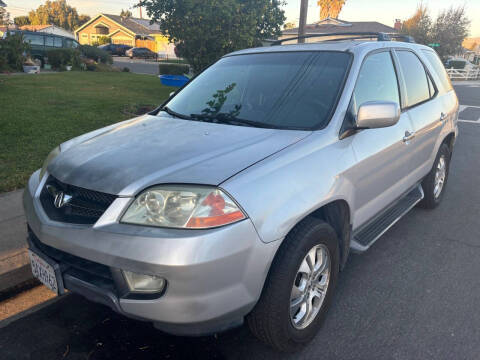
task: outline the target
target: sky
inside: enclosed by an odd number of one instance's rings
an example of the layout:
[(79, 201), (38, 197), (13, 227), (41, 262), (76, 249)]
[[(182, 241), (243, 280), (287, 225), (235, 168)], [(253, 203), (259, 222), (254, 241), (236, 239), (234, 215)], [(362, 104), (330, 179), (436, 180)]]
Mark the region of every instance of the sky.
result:
[[(420, 0), (347, 0), (338, 18), (350, 21), (378, 21), (386, 25), (393, 26), (395, 19), (399, 18), (403, 20), (407, 18), (413, 14)], [(465, 5), (471, 21), (470, 36), (480, 37), (480, 0), (423, 0), (429, 9), (432, 18), (435, 18), (439, 11), (454, 6)], [(80, 14), (86, 14), (93, 16), (101, 12), (106, 13), (119, 14), (122, 9), (130, 8), (138, 1), (122, 0), (66, 0), (70, 5), (76, 7)], [(42, 0), (3, 0), (7, 5), (7, 11), (11, 13), (12, 18), (20, 15), (26, 15), (31, 9), (35, 9), (45, 1)], [(298, 23), (298, 19), (300, 6), (300, 0), (288, 0), (284, 8), (287, 18), (287, 22), (294, 22)], [(317, 0), (309, 0), (308, 17), (308, 24), (319, 20), (319, 8), (317, 5)], [(139, 9), (131, 9), (135, 17), (139, 15)]]

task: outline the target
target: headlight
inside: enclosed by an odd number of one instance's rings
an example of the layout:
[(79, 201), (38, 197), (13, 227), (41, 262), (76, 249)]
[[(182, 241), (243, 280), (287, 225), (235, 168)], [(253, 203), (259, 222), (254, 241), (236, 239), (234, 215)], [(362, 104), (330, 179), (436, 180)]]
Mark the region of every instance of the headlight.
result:
[(180, 186), (166, 185), (151, 188), (140, 194), (130, 206), (122, 218), (122, 223), (127, 223), (162, 227), (183, 228), (207, 228), (220, 226), (235, 222), (244, 219), (245, 216), (232, 199), (231, 199), (219, 189), (210, 187), (194, 186)]
[(39, 180), (41, 181), (46, 171), (47, 167), (52, 160), (57, 157), (60, 153), (60, 146), (58, 146), (52, 150), (47, 157), (44, 162), (41, 170), (39, 176)]

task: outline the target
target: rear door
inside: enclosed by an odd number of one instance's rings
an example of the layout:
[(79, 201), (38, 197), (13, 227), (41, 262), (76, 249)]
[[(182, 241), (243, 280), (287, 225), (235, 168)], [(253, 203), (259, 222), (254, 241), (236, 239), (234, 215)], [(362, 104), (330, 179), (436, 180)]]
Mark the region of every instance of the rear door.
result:
[[(409, 115), (403, 111), (397, 124), (384, 128), (361, 130), (352, 136), (352, 145), (356, 158), (356, 164), (349, 172), (348, 176), (355, 187), (355, 205), (354, 228), (361, 226), (398, 198), (409, 189), (405, 180), (407, 176), (409, 145), (403, 141), (405, 134), (413, 130)], [(358, 112), (358, 108), (364, 103), (371, 101), (391, 101), (401, 104), (401, 99), (398, 81), (390, 50), (386, 49), (372, 53), (366, 57), (362, 65), (351, 100), (349, 112), (354, 118)]]
[(405, 108), (413, 126), (409, 147), (408, 162), (408, 182), (412, 185), (417, 182), (428, 173), (432, 165), (432, 160), (436, 142), (447, 115), (443, 113), (442, 99), (438, 95), (438, 86), (434, 83), (431, 75), (417, 54), (411, 50), (407, 49), (397, 49), (395, 52), (404, 91)]

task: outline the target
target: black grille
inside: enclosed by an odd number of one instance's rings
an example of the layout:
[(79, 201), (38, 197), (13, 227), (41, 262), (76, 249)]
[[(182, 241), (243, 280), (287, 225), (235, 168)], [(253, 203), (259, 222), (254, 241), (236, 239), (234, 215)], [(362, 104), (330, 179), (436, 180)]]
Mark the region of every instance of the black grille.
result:
[[(40, 200), (47, 215), (51, 220), (70, 223), (83, 224), (94, 224), (111, 204), (116, 199), (115, 195), (108, 194), (90, 190), (66, 184), (51, 176), (49, 176), (41, 193)], [(55, 207), (55, 196), (51, 193), (61, 192), (72, 197), (71, 200), (60, 207)]]

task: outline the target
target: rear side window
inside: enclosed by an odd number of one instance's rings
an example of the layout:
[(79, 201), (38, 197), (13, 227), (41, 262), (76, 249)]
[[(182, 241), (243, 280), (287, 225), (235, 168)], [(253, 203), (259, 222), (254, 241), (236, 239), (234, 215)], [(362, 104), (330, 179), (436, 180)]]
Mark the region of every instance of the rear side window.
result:
[(365, 60), (359, 74), (351, 103), (351, 111), (352, 115), (356, 115), (360, 106), (365, 102), (376, 101), (391, 101), (400, 104), (398, 85), (397, 78), (391, 56), (389, 52), (381, 52), (368, 56)]
[(54, 39), (54, 46), (57, 47), (62, 47), (63, 45), (62, 38), (56, 37)]
[(428, 50), (422, 50), (429, 63), (439, 78), (442, 86), (446, 92), (452, 90), (452, 86), (448, 75), (441, 61), (436, 53), (432, 51)]
[(412, 51), (397, 51), (401, 69), (405, 80), (407, 95), (407, 107), (410, 107), (430, 99), (430, 93), (427, 75), (423, 66), (423, 65), (417, 56)]
[(53, 47), (54, 45), (54, 38), (52, 37), (45, 37), (45, 46)]

